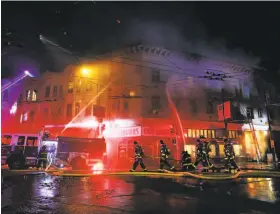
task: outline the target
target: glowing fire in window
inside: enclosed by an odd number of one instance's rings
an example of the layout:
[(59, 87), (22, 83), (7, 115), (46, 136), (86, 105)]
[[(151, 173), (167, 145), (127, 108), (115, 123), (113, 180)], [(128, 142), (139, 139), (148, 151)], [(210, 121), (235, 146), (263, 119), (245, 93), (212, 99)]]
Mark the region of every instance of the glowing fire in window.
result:
[(15, 102), (11, 108), (10, 110), (10, 114), (14, 115), (16, 113), (17, 109), (17, 102)]
[(32, 101), (36, 101), (37, 99), (37, 91), (33, 91), (32, 94)]
[(130, 91), (129, 94), (131, 97), (135, 96), (135, 91)]

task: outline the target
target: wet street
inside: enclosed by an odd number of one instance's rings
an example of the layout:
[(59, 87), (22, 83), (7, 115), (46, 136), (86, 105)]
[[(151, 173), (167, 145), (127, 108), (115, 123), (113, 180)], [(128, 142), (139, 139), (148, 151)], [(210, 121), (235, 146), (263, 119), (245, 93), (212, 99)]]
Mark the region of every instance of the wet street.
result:
[(144, 177), (134, 176), (100, 176), (84, 178), (80, 177), (59, 177), (41, 174), (41, 175), (16, 176), (7, 178), (2, 181), (2, 213), (63, 213), (67, 214), (76, 213), (173, 213), (217, 213), (225, 213), (229, 214), (240, 213), (280, 213), (280, 179), (256, 178), (252, 178), (240, 179), (232, 181), (209, 181), (205, 182), (193, 179), (179, 178)]

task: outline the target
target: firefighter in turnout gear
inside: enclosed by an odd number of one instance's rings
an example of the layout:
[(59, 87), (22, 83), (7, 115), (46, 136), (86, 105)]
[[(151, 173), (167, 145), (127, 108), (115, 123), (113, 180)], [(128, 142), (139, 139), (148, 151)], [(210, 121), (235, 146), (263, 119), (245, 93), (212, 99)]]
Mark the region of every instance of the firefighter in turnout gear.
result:
[(194, 170), (195, 168), (194, 164), (192, 163), (190, 153), (189, 155), (188, 151), (182, 151), (181, 157), (181, 161), (182, 169), (183, 171)]
[(206, 141), (204, 142), (205, 144), (206, 155), (205, 160), (206, 164), (205, 164), (207, 168), (206, 169), (207, 173), (210, 168), (214, 173), (217, 169), (210, 161), (210, 157), (209, 153), (211, 152), (210, 143)]
[(231, 170), (231, 166), (233, 166), (235, 170), (240, 171), (240, 169), (237, 165), (234, 159), (235, 158), (235, 154), (233, 146), (231, 142), (229, 142), (228, 138), (224, 138), (224, 146), (225, 162), (225, 166), (226, 172), (230, 172)]
[(197, 138), (196, 155), (196, 160), (194, 164), (196, 168), (199, 163), (202, 163), (203, 167), (203, 172), (208, 172), (208, 169), (212, 169), (214, 172), (215, 168), (211, 163), (209, 159), (209, 153), (211, 150), (209, 146), (211, 145), (209, 143), (205, 141), (205, 138), (202, 134), (198, 140)]
[(202, 163), (203, 167), (205, 164), (203, 161), (203, 156), (205, 156), (206, 152), (204, 147), (205, 147), (204, 143), (202, 139), (204, 139), (204, 136), (200, 136), (200, 137), (201, 138), (197, 139), (196, 152), (196, 160), (194, 164), (196, 168), (198, 164), (201, 163)]
[(170, 151), (164, 143), (163, 140), (160, 140), (161, 147), (160, 150), (160, 167), (159, 171), (161, 172), (165, 171), (163, 169), (164, 165), (168, 166), (170, 169), (171, 170), (175, 170), (175, 167), (170, 165), (168, 157), (171, 154)]
[(43, 163), (43, 168), (46, 169), (48, 154), (47, 148), (44, 144), (39, 152), (37, 159), (37, 169), (39, 169)]
[(135, 160), (133, 166), (133, 168), (128, 171), (133, 172), (134, 172), (139, 164), (146, 173), (147, 170), (143, 162), (142, 157), (144, 154), (142, 147), (139, 145), (138, 144), (135, 140), (134, 142), (135, 152)]

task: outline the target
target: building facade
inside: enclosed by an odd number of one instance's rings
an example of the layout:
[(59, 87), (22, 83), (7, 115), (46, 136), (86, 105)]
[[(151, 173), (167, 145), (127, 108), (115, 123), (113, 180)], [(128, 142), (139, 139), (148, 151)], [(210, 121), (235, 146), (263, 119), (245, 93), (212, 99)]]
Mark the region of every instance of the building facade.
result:
[[(70, 66), (60, 73), (46, 72), (39, 78), (31, 78), (24, 80), (19, 94), (16, 114), (9, 114), (9, 118), (13, 118), (13, 125), (5, 126), (5, 132), (27, 132), (38, 133), (43, 129), (49, 129), (57, 135), (99, 137), (102, 131), (106, 139), (108, 154), (117, 163), (127, 164), (134, 157), (132, 141), (136, 140), (142, 144), (146, 154), (155, 161), (159, 151), (159, 140), (163, 139), (171, 149), (174, 158), (178, 160), (183, 149), (188, 150), (194, 158), (195, 143), (198, 136), (203, 135), (213, 142), (211, 157), (223, 156), (223, 144), (219, 139), (226, 135), (234, 141), (237, 155), (241, 157), (246, 156), (256, 159), (258, 152), (264, 155), (267, 149), (266, 137), (268, 129), (265, 104), (259, 98), (259, 92), (252, 82), (253, 69), (203, 57), (195, 54), (186, 54), (178, 53), (162, 48), (143, 45), (135, 45), (94, 58), (84, 59), (81, 66)], [(218, 106), (224, 102), (229, 101), (229, 107), (225, 110), (229, 117), (226, 121), (227, 127), (227, 133), (225, 129), (225, 123)], [(219, 77), (226, 74), (227, 78), (214, 78), (210, 79), (205, 77), (209, 72)], [(259, 136), (250, 134), (260, 132)]]

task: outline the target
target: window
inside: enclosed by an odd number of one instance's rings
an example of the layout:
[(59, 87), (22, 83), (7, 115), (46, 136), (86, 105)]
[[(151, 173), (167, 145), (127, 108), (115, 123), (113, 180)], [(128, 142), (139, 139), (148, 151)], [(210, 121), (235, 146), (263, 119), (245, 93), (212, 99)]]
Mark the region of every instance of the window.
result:
[(31, 91), (29, 90), (26, 91), (26, 96), (25, 100), (27, 101), (31, 100)]
[(228, 134), (229, 138), (235, 139), (238, 138), (238, 134), (237, 131), (228, 131)]
[(67, 112), (66, 113), (67, 117), (72, 117), (72, 104), (67, 104)]
[(53, 91), (53, 97), (57, 97), (58, 89), (57, 91), (57, 86), (54, 86)]
[(214, 108), (213, 103), (211, 100), (207, 102), (207, 113), (211, 114), (214, 113)]
[(212, 130), (212, 138), (216, 138), (215, 131), (216, 130)]
[(272, 109), (268, 109), (269, 114), (269, 118), (270, 120), (274, 119), (275, 114), (274, 116), (274, 110)]
[(10, 145), (12, 137), (11, 135), (3, 135), (5, 136), (1, 136), (1, 144)]
[(263, 117), (263, 109), (258, 109), (258, 117), (261, 118)]
[(244, 85), (243, 88), (243, 96), (247, 98), (251, 97), (250, 96), (250, 89), (248, 85)]
[(25, 137), (26, 136), (19, 136), (17, 141), (17, 145), (23, 146), (24, 145)]
[(152, 73), (152, 82), (160, 82), (160, 71), (158, 70), (153, 70)]
[(32, 93), (32, 101), (37, 101), (37, 91), (35, 89)]
[(190, 129), (188, 129), (188, 137), (192, 137), (192, 130)]
[(204, 137), (208, 138), (206, 137), (208, 137), (207, 132), (207, 130), (204, 130)]
[(160, 97), (158, 96), (153, 96), (151, 100), (152, 104), (152, 109), (155, 110), (160, 109), (161, 108)]
[(27, 112), (23, 114), (21, 114), (20, 119), (20, 123), (27, 121), (28, 117), (28, 113)]
[(247, 115), (247, 118), (250, 119), (254, 119), (253, 110), (253, 108), (247, 108), (247, 113), (246, 111)]
[(3, 102), (4, 101), (8, 101), (8, 90), (5, 90), (2, 95)]
[(268, 90), (266, 90), (265, 93), (266, 99), (269, 100), (270, 100), (271, 96), (271, 92)]
[(200, 135), (200, 131), (198, 130), (196, 130), (196, 134), (195, 137), (199, 137)]
[(68, 93), (73, 93), (73, 82), (69, 82), (68, 85)]
[(59, 97), (62, 98), (63, 96), (63, 86), (61, 84), (59, 87)]
[(208, 138), (212, 138), (212, 134), (211, 130), (207, 130), (208, 134)]
[(192, 113), (197, 113), (197, 104), (196, 100), (192, 100), (190, 101), (191, 109)]
[(47, 99), (50, 95), (50, 86), (47, 86), (45, 90), (45, 96)]
[(127, 112), (129, 108), (129, 104), (128, 101), (124, 101), (124, 111)]
[(80, 111), (80, 103), (76, 103), (75, 110), (75, 115), (77, 115)]
[(27, 137), (26, 147), (27, 146), (38, 146), (38, 138), (36, 137)]

